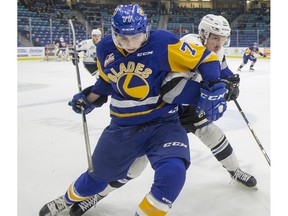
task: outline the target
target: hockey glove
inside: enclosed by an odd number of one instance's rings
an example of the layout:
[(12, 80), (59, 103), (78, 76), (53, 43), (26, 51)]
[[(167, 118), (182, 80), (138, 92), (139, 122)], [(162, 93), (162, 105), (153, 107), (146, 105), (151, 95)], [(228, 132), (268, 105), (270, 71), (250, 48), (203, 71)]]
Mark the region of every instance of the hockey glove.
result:
[(239, 74), (235, 74), (234, 76), (231, 76), (223, 80), (226, 84), (226, 88), (228, 91), (225, 95), (225, 100), (228, 101), (237, 99), (239, 95), (239, 87), (240, 79)]
[(264, 53), (263, 56), (265, 59), (267, 57)]
[[(70, 54), (72, 61), (73, 65), (76, 65), (75, 54), (73, 49), (72, 51), (71, 49)], [(77, 51), (77, 59), (79, 63), (79, 56)]]
[(224, 97), (227, 91), (226, 87), (225, 89), (226, 84), (223, 82), (219, 82), (215, 84), (211, 86), (210, 87), (207, 83), (203, 83), (201, 88), (200, 89), (200, 97), (196, 111), (196, 112), (198, 116), (202, 116), (204, 111), (206, 115), (206, 117), (210, 122), (215, 121), (221, 117), (226, 110), (227, 106), (226, 101)]
[(95, 102), (91, 103), (87, 100), (86, 96), (90, 93), (93, 86), (91, 86), (74, 95), (72, 99), (68, 104), (68, 105), (72, 106), (72, 109), (77, 113), (82, 113), (86, 114), (90, 113), (93, 109), (97, 107), (101, 107), (103, 104), (107, 102), (108, 96), (100, 96)]
[(251, 55), (250, 60), (252, 61), (256, 61), (256, 57), (253, 55)]

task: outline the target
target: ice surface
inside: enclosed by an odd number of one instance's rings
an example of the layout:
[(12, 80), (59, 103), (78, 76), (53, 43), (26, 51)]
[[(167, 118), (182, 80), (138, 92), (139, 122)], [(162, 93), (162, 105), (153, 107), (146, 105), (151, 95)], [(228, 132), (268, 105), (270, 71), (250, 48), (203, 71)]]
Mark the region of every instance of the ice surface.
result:
[[(65, 193), (67, 188), (81, 173), (87, 169), (87, 162), (81, 115), (75, 114), (67, 104), (70, 99), (78, 90), (75, 67), (69, 62), (23, 61), (18, 61), (18, 68), (18, 180), (18, 216), (36, 216), (43, 205), (49, 201)], [(222, 168), (210, 152), (193, 134), (189, 134), (192, 163), (187, 173), (187, 179), (183, 189), (168, 215), (179, 216), (270, 216), (270, 168), (254, 138), (237, 108), (231, 101), (223, 118), (215, 123), (223, 129), (233, 147), (241, 167), (245, 171), (254, 175), (258, 181), (258, 191), (245, 188), (241, 185), (230, 183), (230, 177), (226, 170)], [(249, 66), (244, 67), (243, 72), (239, 72), (241, 78), (239, 103), (266, 152), (270, 157), (270, 60), (259, 59), (255, 66), (255, 72), (248, 72)], [(139, 203), (149, 190), (153, 180), (153, 171), (149, 165), (143, 174), (123, 187), (113, 192), (86, 214), (92, 216), (132, 216)], [(87, 116), (91, 146), (92, 151), (97, 140), (104, 127), (110, 122), (108, 106), (106, 103), (102, 108), (95, 110)], [(88, 74), (80, 62), (81, 79), (83, 88), (93, 84), (96, 79)], [(228, 59), (228, 66), (235, 72), (243, 59)]]

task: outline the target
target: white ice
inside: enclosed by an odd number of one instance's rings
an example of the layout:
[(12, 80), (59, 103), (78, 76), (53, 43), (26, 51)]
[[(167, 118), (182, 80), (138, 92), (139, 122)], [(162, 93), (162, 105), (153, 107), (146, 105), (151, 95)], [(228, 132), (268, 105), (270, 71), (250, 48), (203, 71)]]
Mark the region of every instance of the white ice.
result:
[[(71, 183), (83, 172), (87, 169), (87, 162), (81, 115), (75, 114), (67, 104), (73, 95), (78, 92), (76, 70), (71, 62), (18, 61), (18, 178), (18, 216), (36, 216), (44, 204), (63, 194)], [(222, 128), (233, 147), (242, 169), (256, 177), (258, 181), (258, 190), (248, 189), (238, 184), (232, 183), (229, 174), (212, 155), (209, 149), (202, 144), (193, 134), (189, 134), (192, 164), (187, 172), (187, 179), (184, 187), (168, 215), (183, 216), (270, 216), (270, 168), (256, 141), (237, 108), (233, 102), (229, 102), (228, 109), (222, 118), (215, 123)], [(249, 72), (247, 64), (240, 74), (241, 81), (238, 101), (251, 126), (266, 152), (270, 157), (270, 60), (264, 59), (259, 59), (255, 66), (255, 72)], [(143, 174), (123, 187), (115, 191), (100, 202), (90, 211), (85, 215), (96, 216), (132, 216), (139, 203), (149, 190), (153, 180), (153, 171), (149, 165)], [(87, 115), (91, 147), (93, 149), (102, 130), (109, 122), (109, 110), (107, 104)], [(94, 83), (95, 78), (91, 77), (80, 62), (80, 68), (82, 87), (84, 88)], [(228, 66), (235, 72), (243, 59), (228, 59)]]

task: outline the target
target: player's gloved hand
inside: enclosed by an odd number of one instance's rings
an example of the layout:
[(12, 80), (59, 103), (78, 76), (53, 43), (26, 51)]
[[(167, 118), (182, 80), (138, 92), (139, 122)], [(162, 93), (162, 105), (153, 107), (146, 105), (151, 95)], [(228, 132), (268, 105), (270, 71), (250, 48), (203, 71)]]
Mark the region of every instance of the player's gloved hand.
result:
[(257, 60), (256, 59), (254, 55), (251, 55), (251, 61)]
[(228, 91), (225, 95), (225, 100), (228, 101), (237, 99), (239, 95), (239, 89), (240, 79), (239, 74), (234, 74), (234, 76), (231, 76), (225, 79), (224, 81), (226, 84), (226, 88)]
[[(75, 55), (74, 50), (71, 50), (69, 54), (70, 54), (72, 61), (73, 65), (76, 65)], [(79, 63), (79, 56), (77, 52), (77, 59)]]
[(223, 82), (218, 82), (211, 86), (210, 87), (207, 83), (203, 83), (201, 88), (200, 89), (200, 98), (198, 104), (198, 106), (196, 112), (198, 116), (201, 116), (203, 112), (206, 114), (206, 118), (210, 121), (215, 121), (221, 117), (226, 110), (227, 106), (226, 101), (224, 97), (228, 90), (224, 87), (227, 85)]
[(264, 53), (263, 56), (265, 59), (267, 57)]
[(68, 105), (72, 106), (72, 109), (77, 113), (82, 113), (87, 114), (91, 112), (94, 108), (102, 106), (103, 104), (107, 102), (108, 97), (106, 96), (100, 96), (95, 102), (91, 103), (87, 100), (86, 96), (90, 93), (93, 86), (91, 86), (74, 95), (71, 101), (69, 101)]
[(82, 92), (79, 93), (74, 95), (71, 101), (69, 101), (68, 105), (71, 106), (74, 111), (75, 112), (80, 114), (81, 113), (87, 114), (91, 112), (97, 106), (93, 106), (93, 104), (89, 103), (89, 102), (86, 97)]

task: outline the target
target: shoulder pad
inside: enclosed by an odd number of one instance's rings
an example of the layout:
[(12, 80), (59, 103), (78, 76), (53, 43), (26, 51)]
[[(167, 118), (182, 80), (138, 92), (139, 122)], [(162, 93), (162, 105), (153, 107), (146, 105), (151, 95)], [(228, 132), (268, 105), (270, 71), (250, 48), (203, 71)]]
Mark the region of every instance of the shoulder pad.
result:
[(179, 39), (186, 42), (193, 43), (199, 46), (203, 46), (203, 45), (200, 38), (198, 34), (188, 34)]

